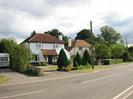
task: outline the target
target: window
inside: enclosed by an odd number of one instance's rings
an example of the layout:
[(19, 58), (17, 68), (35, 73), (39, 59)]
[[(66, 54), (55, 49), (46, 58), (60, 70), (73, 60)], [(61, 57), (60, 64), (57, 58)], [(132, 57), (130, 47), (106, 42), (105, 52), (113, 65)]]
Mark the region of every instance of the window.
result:
[(3, 62), (7, 62), (8, 61), (8, 57), (0, 57), (0, 61)]
[(79, 46), (79, 50), (82, 50), (84, 48), (80, 47)]
[(36, 45), (36, 49), (40, 49), (41, 47), (41, 43), (37, 43)]
[(58, 48), (58, 45), (56, 44), (54, 44), (54, 48)]

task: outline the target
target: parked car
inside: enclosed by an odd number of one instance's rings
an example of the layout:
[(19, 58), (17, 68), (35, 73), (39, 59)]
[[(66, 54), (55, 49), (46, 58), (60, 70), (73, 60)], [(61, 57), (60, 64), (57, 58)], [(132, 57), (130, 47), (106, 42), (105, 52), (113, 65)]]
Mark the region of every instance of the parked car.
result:
[(7, 53), (0, 53), (0, 67), (9, 67), (10, 65), (10, 61), (9, 54)]

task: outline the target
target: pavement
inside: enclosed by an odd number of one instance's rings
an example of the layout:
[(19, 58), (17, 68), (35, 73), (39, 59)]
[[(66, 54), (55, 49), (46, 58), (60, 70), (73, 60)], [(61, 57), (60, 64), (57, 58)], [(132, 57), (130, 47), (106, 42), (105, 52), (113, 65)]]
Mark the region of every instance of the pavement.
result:
[[(81, 74), (71, 73), (64, 72), (60, 74), (63, 76), (58, 76), (52, 77), (54, 76), (46, 77), (39, 77), (39, 80), (36, 76), (35, 78), (25, 77), (25, 75), (18, 74), (14, 73), (19, 77), (15, 79), (22, 79), (17, 81), (19, 82), (14, 82), (8, 83), (5, 85), (1, 85), (0, 88), (0, 99), (133, 99), (133, 63), (129, 63), (131, 64), (126, 64), (123, 66), (118, 66), (114, 68), (102, 71), (97, 72), (85, 73)], [(10, 72), (6, 73), (10, 75)], [(21, 75), (21, 77), (19, 76), (17, 75)], [(23, 77), (23, 82), (22, 80)]]

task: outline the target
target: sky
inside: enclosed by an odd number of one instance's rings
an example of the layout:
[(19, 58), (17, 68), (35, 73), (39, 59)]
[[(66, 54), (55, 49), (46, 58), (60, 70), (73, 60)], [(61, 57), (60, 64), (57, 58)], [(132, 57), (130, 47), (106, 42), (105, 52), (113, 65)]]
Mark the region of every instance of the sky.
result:
[(128, 39), (128, 43), (133, 43), (133, 13), (132, 8), (133, 10), (133, 0), (0, 0), (0, 38), (11, 38), (9, 37), (15, 38), (18, 43), (22, 42), (25, 39), (31, 34), (31, 32), (35, 30), (36, 32), (41, 33), (48, 31), (52, 29), (59, 29), (63, 34), (68, 36), (73, 37), (80, 31), (83, 29), (88, 29), (90, 28), (89, 23), (91, 19), (93, 23), (93, 31), (95, 35), (100, 34), (100, 27), (107, 25), (112, 27), (124, 37), (122, 38), (126, 38)]

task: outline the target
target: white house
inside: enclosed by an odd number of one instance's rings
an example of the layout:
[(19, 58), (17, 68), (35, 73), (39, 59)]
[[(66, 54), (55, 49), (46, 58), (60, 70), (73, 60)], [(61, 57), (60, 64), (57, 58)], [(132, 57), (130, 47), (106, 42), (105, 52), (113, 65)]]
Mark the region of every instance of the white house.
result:
[(67, 50), (70, 54), (70, 56), (76, 55), (77, 53), (78, 52), (82, 57), (84, 52), (86, 50), (88, 50), (89, 54), (90, 52), (91, 45), (87, 42), (84, 40), (76, 40), (72, 41), (70, 38), (68, 42), (68, 47), (66, 48)]
[(51, 64), (55, 62), (57, 62), (57, 58), (59, 53), (62, 48), (65, 50), (66, 54), (69, 60), (70, 56), (69, 52), (64, 49), (64, 42), (63, 40), (62, 42), (62, 37), (60, 34), (59, 38), (57, 38), (53, 36), (47, 34), (43, 34), (39, 33), (37, 34), (36, 34), (27, 38), (27, 39), (23, 41), (23, 44), (27, 44), (26, 45), (32, 52), (33, 53), (34, 53), (36, 57), (35, 59), (36, 61), (40, 61), (49, 62), (47, 63)]

